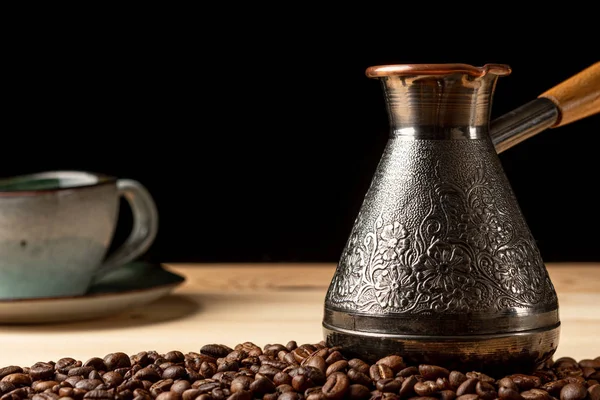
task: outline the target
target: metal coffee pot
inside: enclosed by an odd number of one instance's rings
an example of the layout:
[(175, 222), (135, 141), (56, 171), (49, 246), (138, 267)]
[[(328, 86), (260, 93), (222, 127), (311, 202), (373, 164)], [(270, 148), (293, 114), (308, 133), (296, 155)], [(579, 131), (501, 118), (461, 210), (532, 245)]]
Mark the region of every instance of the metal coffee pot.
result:
[(480, 67), (461, 64), (386, 65), (367, 68), (366, 75), (381, 81), (387, 107), (391, 134), (346, 244), (325, 298), (323, 324), (325, 340), (329, 346), (341, 346), (348, 355), (373, 360), (392, 354), (399, 354), (408, 362), (433, 364), (489, 371), (518, 366), (524, 370), (537, 368), (553, 356), (559, 341), (560, 322), (557, 295), (538, 249), (503, 170), (498, 153), (548, 128), (558, 127), (600, 112), (600, 63), (596, 63), (530, 102), (490, 123), (490, 111), (497, 78), (511, 74), (507, 65), (490, 64)]

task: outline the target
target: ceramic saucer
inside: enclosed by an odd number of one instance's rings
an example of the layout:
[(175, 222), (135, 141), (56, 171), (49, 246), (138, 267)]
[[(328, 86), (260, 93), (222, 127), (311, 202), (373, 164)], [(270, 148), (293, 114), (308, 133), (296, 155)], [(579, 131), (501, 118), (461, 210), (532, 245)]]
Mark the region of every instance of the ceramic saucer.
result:
[(142, 262), (132, 262), (116, 270), (110, 272), (95, 283), (85, 295), (80, 296), (22, 299), (0, 300), (0, 324), (69, 322), (94, 319), (113, 315), (141, 305), (147, 304), (164, 296), (184, 282), (185, 278), (164, 269), (161, 265)]

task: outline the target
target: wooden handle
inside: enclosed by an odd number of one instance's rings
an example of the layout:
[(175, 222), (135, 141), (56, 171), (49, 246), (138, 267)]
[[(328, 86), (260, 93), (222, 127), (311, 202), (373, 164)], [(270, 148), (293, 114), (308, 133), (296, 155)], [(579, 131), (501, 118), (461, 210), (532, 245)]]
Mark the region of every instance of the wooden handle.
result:
[(600, 61), (589, 67), (547, 91), (539, 96), (550, 99), (558, 108), (560, 113), (558, 120), (552, 127), (553, 128), (565, 125), (587, 117), (600, 112)]

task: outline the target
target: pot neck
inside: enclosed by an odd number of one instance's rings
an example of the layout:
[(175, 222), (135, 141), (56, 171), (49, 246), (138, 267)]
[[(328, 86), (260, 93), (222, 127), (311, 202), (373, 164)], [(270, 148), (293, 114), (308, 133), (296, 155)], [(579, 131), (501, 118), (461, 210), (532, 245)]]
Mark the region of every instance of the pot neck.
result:
[(477, 67), (461, 64), (424, 64), (422, 65), (392, 65), (367, 68), (367, 76), (379, 79), (382, 83), (392, 136), (419, 139), (477, 139), (489, 137), (489, 127), (491, 108), (497, 77), (510, 74), (509, 66), (489, 64), (482, 67)]

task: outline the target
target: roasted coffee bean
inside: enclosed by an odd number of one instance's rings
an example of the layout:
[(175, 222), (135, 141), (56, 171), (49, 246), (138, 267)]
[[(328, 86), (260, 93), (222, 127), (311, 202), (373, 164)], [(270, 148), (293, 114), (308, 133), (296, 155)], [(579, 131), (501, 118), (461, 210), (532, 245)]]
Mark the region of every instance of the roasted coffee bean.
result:
[(433, 381), (430, 380), (422, 382), (417, 382), (414, 386), (413, 388), (416, 394), (422, 397), (427, 397), (432, 395), (438, 391), (437, 384)]
[[(399, 400), (400, 398), (399, 396), (393, 393), (385, 392), (381, 393), (374, 394), (373, 399), (382, 400)], [(438, 400), (437, 398), (433, 397), (418, 397), (414, 399), (425, 400)]]
[(276, 392), (280, 394), (287, 392), (294, 392), (294, 388), (290, 385), (286, 384), (283, 384), (278, 386), (277, 385)]
[(196, 381), (192, 384), (192, 388), (197, 388), (201, 390), (201, 394), (210, 392), (211, 391), (215, 388), (222, 386), (220, 385), (222, 384), (218, 381), (213, 379), (205, 379)]
[(88, 379), (98, 379), (102, 380), (102, 376), (99, 371), (93, 370), (88, 374)]
[(498, 381), (498, 387), (500, 388), (502, 387), (510, 389), (518, 392), (519, 390), (518, 386), (515, 383), (511, 378), (505, 377)]
[(98, 357), (94, 357), (89, 359), (81, 366), (88, 367), (92, 367), (94, 370), (99, 371), (106, 371), (107, 369), (103, 359)]
[(179, 400), (181, 399), (181, 395), (178, 393), (171, 391), (169, 392), (164, 392), (159, 394), (156, 398), (158, 400)]
[(131, 367), (131, 362), (129, 357), (127, 354), (120, 352), (117, 352), (106, 355), (103, 360), (106, 366), (108, 371), (115, 370), (122, 368), (126, 368)]
[(313, 392), (307, 395), (305, 394), (304, 398), (307, 400), (326, 400), (325, 394), (321, 391), (315, 391), (317, 392)]
[[(115, 368), (113, 372), (119, 373), (120, 375), (124, 377), (131, 369), (129, 368), (117, 368), (116, 370)], [(142, 368), (140, 365), (140, 369)]]
[(27, 397), (28, 397), (28, 393), (26, 389), (27, 388), (17, 388), (13, 390), (5, 395), (6, 396), (16, 396), (19, 398), (23, 399)]
[(588, 392), (584, 385), (579, 383), (569, 383), (562, 388), (560, 394), (560, 400), (582, 400), (586, 398), (588, 394)]
[(224, 360), (222, 362), (217, 365), (217, 372), (235, 371), (239, 371), (239, 366), (238, 362), (234, 361)]
[(181, 398), (182, 396), (182, 400), (194, 400), (200, 396), (199, 390), (197, 389), (190, 388), (183, 392)]
[(571, 376), (564, 378), (568, 383), (578, 383), (582, 384), (585, 383), (585, 379), (581, 376)]
[(81, 366), (82, 364), (81, 362), (70, 357), (65, 357), (58, 360), (55, 365), (55, 370), (61, 373), (66, 374), (67, 374), (69, 369), (72, 368)]
[(349, 366), (348, 362), (345, 360), (339, 360), (329, 365), (326, 370), (326, 375), (327, 377), (333, 373), (334, 372), (342, 372), (346, 371)]
[(95, 389), (104, 382), (99, 380), (87, 379), (81, 379), (75, 384), (75, 388), (84, 389), (82, 390), (90, 391)]
[(291, 340), (285, 346), (288, 351), (292, 351), (298, 347), (297, 342), (293, 340)]
[(147, 390), (138, 388), (133, 391), (132, 395), (136, 398), (148, 399), (152, 399), (152, 396)]
[(199, 369), (199, 373), (204, 377), (210, 377), (216, 374), (217, 372), (217, 367), (215, 363), (205, 361), (203, 362), (202, 362), (200, 367)]
[(297, 361), (293, 352), (289, 352), (291, 353), (286, 354), (283, 360), (285, 362), (289, 364), (290, 365), (298, 364), (298, 361)]
[(540, 389), (547, 391), (551, 396), (555, 397), (559, 397), (561, 389), (567, 384), (569, 383), (568, 381), (564, 379), (560, 379), (560, 380), (553, 381), (545, 383), (540, 386)]
[(517, 374), (507, 376), (518, 386), (519, 390), (524, 391), (529, 390), (533, 388), (539, 388), (541, 385), (541, 378), (531, 375)]
[(183, 379), (187, 378), (187, 373), (184, 367), (179, 365), (172, 365), (163, 370), (162, 374), (162, 378), (165, 379)]
[(532, 373), (532, 375), (539, 377), (542, 383), (542, 384), (556, 380), (557, 378), (556, 373), (555, 375), (552, 371), (544, 370), (537, 370)]
[(370, 366), (364, 361), (360, 359), (354, 358), (350, 360), (349, 359), (348, 363), (350, 367), (351, 368), (359, 372), (361, 372), (365, 374), (368, 374), (370, 370)]
[(438, 397), (439, 395), (439, 400), (453, 400), (456, 398), (456, 394), (455, 391), (451, 390), (443, 390), (439, 392)]
[(105, 384), (106, 384), (111, 388), (115, 388), (120, 385), (123, 381), (123, 377), (118, 373), (114, 371), (110, 371), (103, 374), (102, 378)]
[(497, 396), (497, 392), (495, 388), (492, 384), (482, 380), (479, 380), (476, 385), (475, 389), (477, 394), (481, 400), (494, 400)]
[(83, 397), (84, 399), (97, 400), (112, 400), (114, 396), (113, 397), (112, 393), (106, 390), (91, 390), (86, 393)]
[(3, 382), (7, 382), (12, 384), (16, 387), (28, 386), (32, 384), (32, 379), (29, 374), (21, 373), (13, 373), (3, 377), (2, 380)]
[(282, 350), (277, 353), (277, 359), (280, 359), (278, 360), (283, 361), (285, 357), (285, 356), (290, 352), (286, 350)]
[(316, 386), (316, 383), (311, 380), (308, 376), (304, 374), (302, 375), (297, 375), (293, 377), (291, 385), (297, 392), (303, 392), (310, 388)]
[(10, 375), (16, 373), (22, 373), (23, 371), (22, 367), (16, 366), (6, 366), (8, 367), (0, 368), (0, 379), (3, 379), (5, 376)]
[(385, 365), (389, 367), (393, 372), (395, 374), (406, 367), (403, 358), (397, 355), (392, 355), (379, 359), (376, 363), (376, 364)]
[(300, 364), (313, 353), (309, 350), (304, 347), (299, 347), (295, 349), (291, 352), (291, 353), (296, 361), (296, 362)]
[(252, 393), (262, 395), (276, 391), (276, 386), (269, 378), (264, 377), (253, 381), (250, 385), (249, 389)]
[(461, 384), (457, 389), (456, 392), (457, 398), (464, 395), (468, 394), (472, 394), (476, 393), (476, 388), (478, 381), (479, 383), (478, 379), (474, 378), (469, 378)]
[(184, 361), (185, 357), (183, 353), (179, 351), (170, 351), (165, 354), (163, 358), (164, 358), (169, 361), (175, 363), (179, 363)]
[[(138, 372), (145, 369), (141, 367), (137, 366), (133, 366), (123, 377), (126, 381), (128, 381), (136, 378), (134, 378)], [(140, 379), (136, 379), (142, 382), (146, 381), (153, 382), (147, 379), (146, 378), (145, 380), (143, 376), (140, 376)], [(148, 366), (146, 370), (142, 373), (147, 373), (150, 371), (155, 370), (152, 368), (148, 368), (152, 366)]]
[(324, 385), (323, 384), (322, 390), (326, 398), (330, 400), (338, 400), (342, 399), (349, 388), (350, 384), (350, 381), (347, 375), (341, 372), (333, 372), (327, 379)]
[(189, 381), (180, 379), (174, 382), (170, 389), (170, 391), (176, 392), (180, 394), (191, 388), (191, 384)]
[(241, 375), (243, 376), (238, 376), (234, 378), (230, 385), (230, 389), (232, 393), (234, 393), (240, 391), (249, 390), (251, 384), (254, 380), (247, 376), (245, 376)]
[(505, 387), (500, 387), (498, 391), (498, 395), (500, 399), (505, 400), (523, 400), (523, 398), (518, 391)]
[(84, 367), (85, 366), (82, 366), (78, 367), (74, 367), (68, 370), (67, 376), (76, 376), (87, 377), (93, 370), (94, 372), (94, 368), (90, 366)]
[(155, 382), (161, 379), (161, 376), (157, 370), (148, 366), (141, 369), (136, 372), (132, 377), (133, 379), (143, 381), (143, 380), (147, 380), (153, 382)]
[(277, 400), (301, 400), (301, 398), (302, 398), (300, 394), (292, 391), (288, 391), (283, 393), (278, 396)]
[(152, 385), (149, 389), (149, 391), (154, 397), (158, 396), (158, 394), (169, 391), (171, 386), (174, 382), (172, 379), (162, 379), (153, 384)]
[(487, 383), (493, 383), (497, 380), (483, 373), (475, 371), (470, 371), (465, 374), (468, 379), (470, 378), (474, 378)]
[(582, 368), (586, 368), (587, 367), (596, 369), (600, 369), (600, 361), (599, 359), (593, 360), (595, 359), (584, 359), (580, 361), (579, 361), (578, 365)]
[(272, 380), (276, 387), (283, 384), (287, 384), (291, 386), (292, 378), (288, 373), (281, 371), (277, 373), (276, 373), (273, 378)]
[(570, 357), (562, 357), (556, 360), (555, 360), (552, 367), (555, 369), (574, 368), (578, 367), (578, 364), (576, 360)]
[(32, 400), (58, 400), (59, 396), (57, 394), (50, 392), (43, 392), (45, 393), (40, 393), (33, 395)]
[(16, 389), (16, 386), (9, 382), (4, 381), (0, 381), (0, 395), (3, 395), (10, 392), (15, 389)]
[(421, 364), (418, 368), (420, 374), (424, 379), (429, 380), (435, 380), (440, 377), (448, 378), (450, 373), (447, 369), (439, 366), (433, 365)]
[(336, 350), (336, 351), (329, 352), (331, 353), (327, 356), (326, 360), (327, 365), (330, 365), (336, 362), (341, 360), (345, 360), (345, 359), (341, 352)]
[(221, 358), (226, 356), (230, 352), (234, 350), (224, 345), (216, 344), (208, 344), (203, 346), (200, 350), (200, 354), (207, 355), (216, 358)]
[(277, 355), (276, 354), (280, 351), (288, 351), (286, 347), (284, 345), (280, 344), (270, 344), (272, 345), (265, 346), (264, 351), (263, 353), (266, 354), (268, 353)]
[(435, 383), (438, 391), (449, 390), (451, 389), (451, 386), (448, 379), (446, 378), (438, 378)]
[(286, 362), (275, 360), (266, 359), (261, 362), (261, 365), (271, 366), (272, 367), (279, 370), (282, 370), (289, 366)]
[(418, 375), (419, 373), (419, 371), (417, 367), (415, 366), (409, 366), (411, 367), (407, 367), (399, 371), (396, 375), (396, 376), (401, 377), (408, 377), (412, 375)]
[(382, 379), (376, 382), (375, 386), (378, 391), (382, 392), (389, 392), (398, 393), (401, 387), (401, 382), (398, 380), (393, 378), (390, 378), (386, 379)]
[(305, 369), (304, 375), (317, 385), (321, 385), (326, 381), (326, 377), (324, 373), (319, 369), (313, 367), (307, 366), (303, 368)]
[(72, 397), (74, 394), (74, 389), (69, 387), (61, 387), (58, 392), (59, 397)]
[(54, 365), (48, 363), (42, 362), (38, 362), (31, 366), (29, 372), (30, 378), (31, 376), (32, 381), (43, 380), (52, 378), (54, 375)]
[(477, 394), (466, 394), (456, 397), (456, 400), (478, 400), (479, 398)]
[(360, 384), (351, 384), (348, 389), (347, 392), (347, 396), (349, 400), (364, 400), (368, 399), (371, 395), (371, 393), (368, 387)]
[(261, 366), (258, 371), (258, 373), (269, 378), (269, 379), (273, 379), (276, 374), (277, 374), (282, 371), (278, 369), (269, 365), (261, 365)]
[(419, 382), (415, 375), (410, 375), (412, 376), (407, 377), (402, 383), (399, 393), (400, 397), (403, 398), (411, 397), (415, 392), (414, 388), (417, 383)]
[(153, 363), (153, 359), (150, 357), (148, 352), (144, 351), (131, 356), (130, 359), (130, 363), (133, 365), (139, 365), (143, 367)]
[[(303, 394), (305, 398), (306, 398), (312, 394), (318, 393), (322, 395), (323, 394), (322, 390), (322, 386), (316, 386), (306, 389)], [(324, 396), (323, 397), (324, 399)]]
[(48, 389), (52, 389), (54, 386), (58, 385), (58, 382), (52, 380), (48, 381), (44, 381), (40, 380), (39, 381), (35, 381), (31, 384), (31, 388), (36, 392), (42, 392)]
[(372, 380), (377, 381), (381, 379), (391, 378), (395, 376), (395, 375), (391, 368), (388, 366), (384, 364), (375, 364), (370, 367), (369, 372), (369, 376), (370, 376)]
[(525, 391), (521, 392), (521, 395), (524, 399), (529, 400), (551, 400), (552, 398), (547, 391), (540, 389), (539, 389), (534, 388), (527, 391)]
[[(320, 356), (316, 353), (312, 355), (305, 359), (301, 365), (306, 366), (310, 366), (318, 369), (322, 372), (325, 373), (327, 368), (327, 366), (324, 358)], [(284, 368), (279, 368), (282, 369)]]
[(588, 391), (589, 397), (590, 400), (600, 400), (600, 384), (595, 384), (593, 385), (588, 387)]

